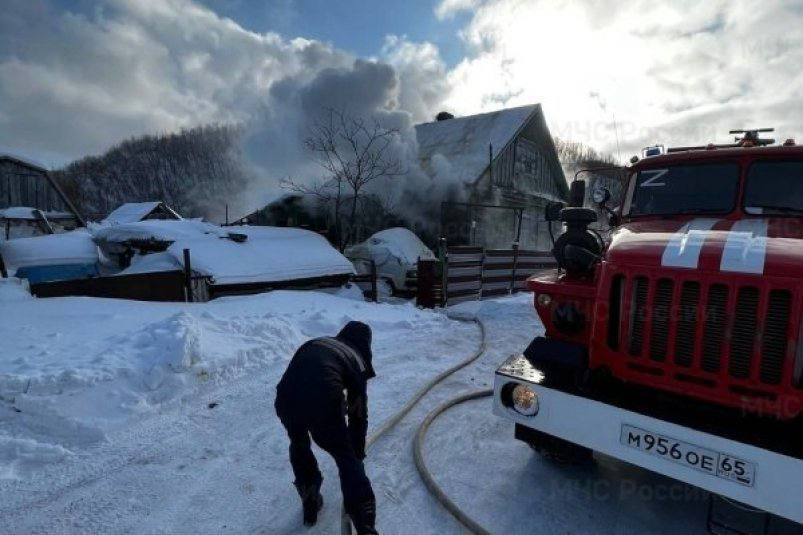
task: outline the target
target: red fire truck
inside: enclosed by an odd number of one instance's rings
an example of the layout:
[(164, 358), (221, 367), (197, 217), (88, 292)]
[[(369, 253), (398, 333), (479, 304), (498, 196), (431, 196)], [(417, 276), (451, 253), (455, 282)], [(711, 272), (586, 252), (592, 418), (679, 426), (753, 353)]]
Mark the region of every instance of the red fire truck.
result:
[(582, 207), (585, 184), (575, 179), (570, 206), (554, 205), (547, 208), (547, 219), (563, 222), (565, 230), (554, 243), (558, 272), (528, 280), (536, 311), (545, 326), (545, 336), (535, 338), (523, 354), (510, 357), (495, 373), (494, 412), (515, 422), (515, 436), (548, 456), (571, 462), (588, 461), (594, 450), (712, 492), (716, 505), (709, 517), (709, 530), (725, 532), (735, 517), (740, 531), (760, 513), (764, 528), (779, 523), (803, 531), (803, 437), (803, 147), (788, 139), (783, 145), (760, 137), (762, 130), (740, 131), (735, 144), (672, 148), (652, 147), (632, 159), (620, 207), (608, 208), (610, 194), (603, 189), (593, 191), (593, 198), (610, 218), (612, 232), (605, 239), (588, 226), (597, 220), (598, 211)]

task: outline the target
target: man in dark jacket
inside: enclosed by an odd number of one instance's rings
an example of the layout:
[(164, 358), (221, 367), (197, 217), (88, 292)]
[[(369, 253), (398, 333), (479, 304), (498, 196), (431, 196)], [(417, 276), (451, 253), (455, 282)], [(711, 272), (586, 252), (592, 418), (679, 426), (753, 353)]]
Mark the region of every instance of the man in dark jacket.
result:
[(302, 500), (304, 525), (314, 525), (323, 502), (319, 491), (323, 479), (311, 449), (310, 436), (315, 443), (333, 457), (338, 467), (344, 506), (359, 534), (376, 534), (375, 525), (376, 508), (373, 490), (364, 470), (365, 447), (367, 426), (367, 380), (375, 376), (372, 364), (370, 327), (364, 323), (351, 321), (333, 338), (321, 338), (310, 340), (297, 350), (277, 387), (276, 411), (290, 438), (290, 460), (295, 478), (295, 485)]

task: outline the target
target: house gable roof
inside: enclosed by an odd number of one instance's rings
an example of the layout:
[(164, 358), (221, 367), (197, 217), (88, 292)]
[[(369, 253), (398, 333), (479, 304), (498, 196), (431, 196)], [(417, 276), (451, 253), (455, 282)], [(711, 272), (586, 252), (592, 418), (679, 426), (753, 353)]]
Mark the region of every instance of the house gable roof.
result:
[(107, 225), (111, 224), (114, 225), (138, 222), (143, 220), (157, 209), (161, 208), (172, 216), (177, 220), (182, 220), (181, 216), (179, 215), (161, 201), (148, 201), (150, 202), (128, 203), (123, 204), (113, 211), (103, 220), (102, 224)]
[(468, 184), (475, 182), (489, 166), (489, 160), (495, 160), (527, 125), (534, 119), (538, 131), (545, 139), (544, 148), (555, 169), (556, 180), (561, 191), (568, 191), (566, 183), (551, 136), (544, 120), (540, 104), (523, 106), (504, 109), (492, 112), (420, 124), (415, 126), (419, 150), (419, 159), (424, 170), (435, 177), (438, 173), (438, 155), (442, 156), (449, 165), (449, 172)]
[(43, 175), (51, 186), (57, 193), (64, 203), (81, 226), (85, 226), (85, 221), (69, 198), (65, 194), (59, 185), (53, 178), (48, 169), (39, 164), (21, 157), (8, 154), (0, 154), (0, 162), (10, 162), (27, 168)]
[(34, 171), (44, 173), (48, 172), (47, 168), (40, 164), (28, 159), (19, 156), (6, 153), (0, 153), (0, 161), (9, 161), (14, 163), (28, 168)]
[(489, 144), (493, 151), (494, 160), (521, 129), (536, 110), (540, 109), (540, 105), (529, 105), (486, 113), (421, 124), (415, 126), (419, 150), (419, 158), (426, 171), (432, 170), (434, 157), (439, 154), (446, 158), (451, 166), (451, 172), (467, 183), (473, 183), (489, 165)]

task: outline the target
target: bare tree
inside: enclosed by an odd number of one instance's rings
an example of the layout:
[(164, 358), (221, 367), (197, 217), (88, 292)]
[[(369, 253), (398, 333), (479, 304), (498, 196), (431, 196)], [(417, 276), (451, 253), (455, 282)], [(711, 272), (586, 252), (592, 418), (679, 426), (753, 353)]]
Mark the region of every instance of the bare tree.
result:
[(359, 213), (358, 208), (365, 194), (366, 186), (378, 179), (384, 178), (388, 179), (397, 177), (405, 173), (401, 159), (392, 152), (392, 145), (399, 135), (398, 129), (384, 127), (376, 120), (367, 121), (361, 117), (352, 116), (341, 110), (326, 107), (325, 119), (314, 121), (304, 145), (313, 154), (316, 161), (324, 171), (324, 175), (318, 183), (309, 185), (299, 183), (289, 178), (283, 181), (283, 187), (301, 193), (315, 196), (331, 205), (334, 213), (338, 245), (341, 251), (355, 238)]

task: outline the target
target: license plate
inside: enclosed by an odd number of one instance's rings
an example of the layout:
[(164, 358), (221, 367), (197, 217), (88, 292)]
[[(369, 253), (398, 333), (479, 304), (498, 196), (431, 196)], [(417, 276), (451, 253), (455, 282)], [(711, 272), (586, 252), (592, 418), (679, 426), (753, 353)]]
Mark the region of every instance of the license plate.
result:
[(621, 428), (620, 442), (624, 445), (696, 470), (741, 484), (750, 487), (754, 484), (756, 465), (752, 462), (747, 461), (731, 455), (688, 443), (656, 433), (625, 424)]

